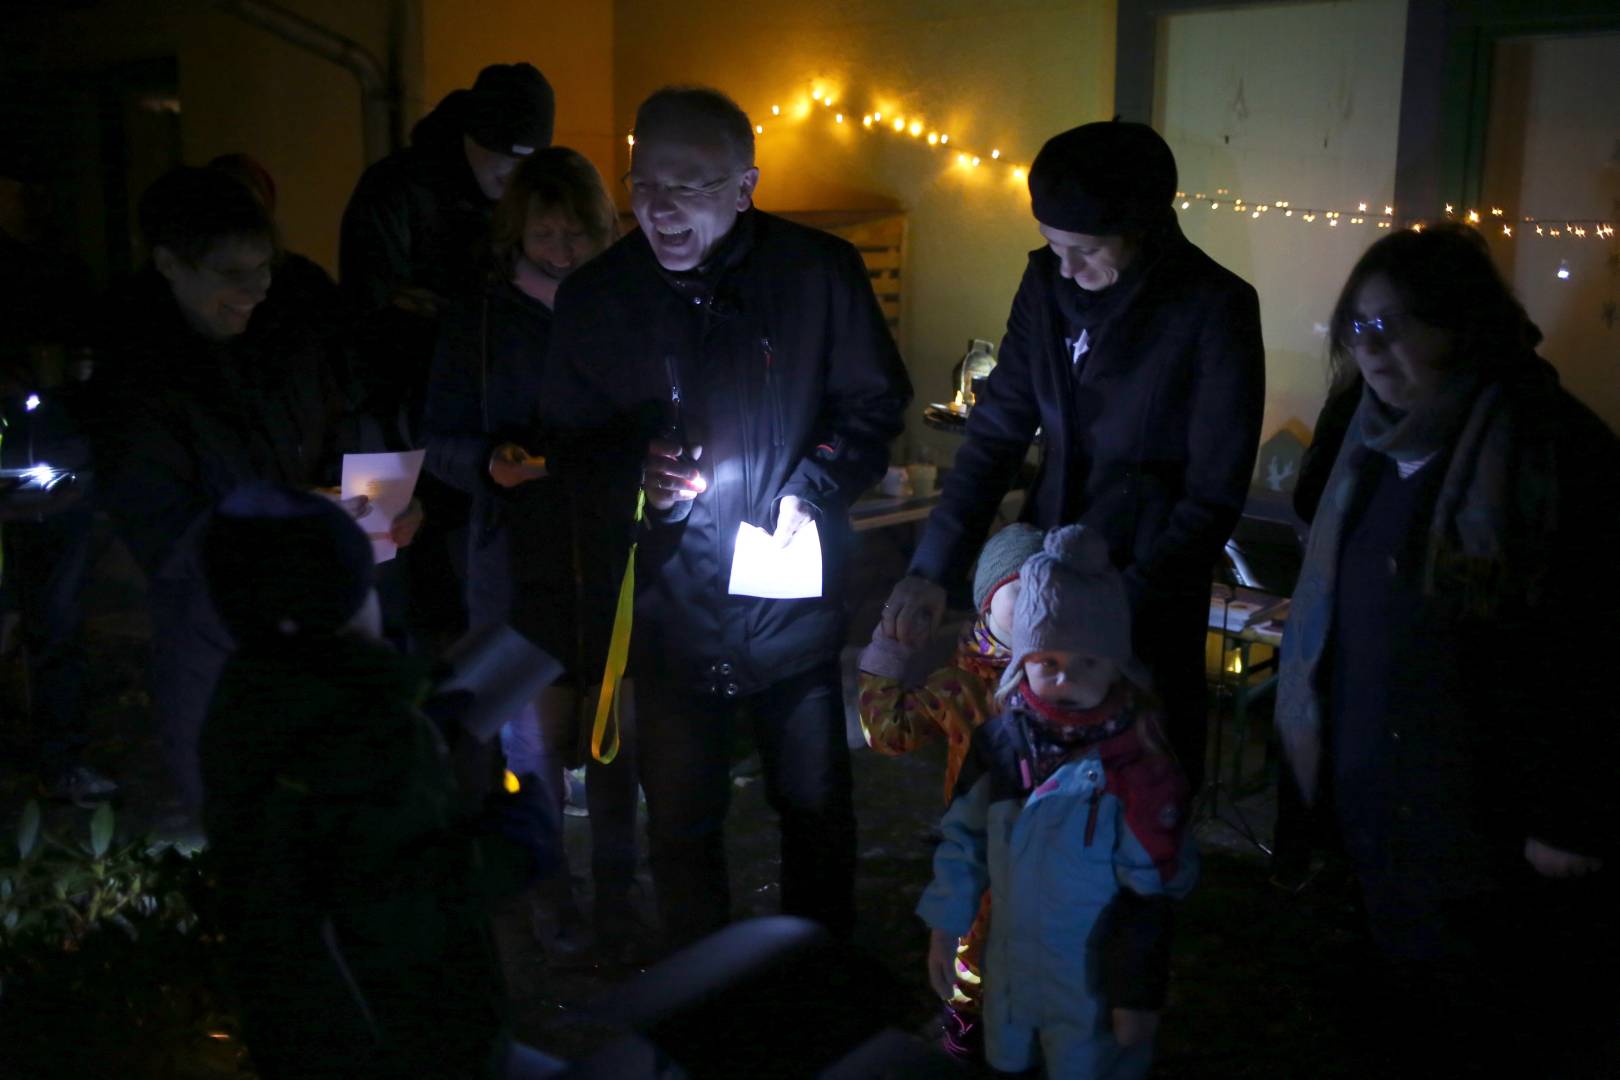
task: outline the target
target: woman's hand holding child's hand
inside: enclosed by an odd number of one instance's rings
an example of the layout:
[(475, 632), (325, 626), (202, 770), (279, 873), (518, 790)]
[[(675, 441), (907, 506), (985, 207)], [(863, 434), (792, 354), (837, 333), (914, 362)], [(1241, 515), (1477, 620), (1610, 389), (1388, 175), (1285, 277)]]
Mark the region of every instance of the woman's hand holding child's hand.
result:
[(932, 930), (927, 962), (929, 982), (936, 993), (943, 1001), (949, 1001), (954, 996), (956, 985), (955, 965), (958, 941), (956, 936), (937, 929)]
[(1524, 849), (1524, 856), (1538, 874), (1544, 877), (1557, 879), (1582, 877), (1603, 869), (1602, 859), (1554, 848), (1535, 838), (1527, 838)]
[(1127, 1047), (1143, 1044), (1151, 1040), (1155, 1034), (1160, 1021), (1160, 1012), (1115, 1008), (1112, 1012), (1112, 1023), (1115, 1040), (1122, 1046)]

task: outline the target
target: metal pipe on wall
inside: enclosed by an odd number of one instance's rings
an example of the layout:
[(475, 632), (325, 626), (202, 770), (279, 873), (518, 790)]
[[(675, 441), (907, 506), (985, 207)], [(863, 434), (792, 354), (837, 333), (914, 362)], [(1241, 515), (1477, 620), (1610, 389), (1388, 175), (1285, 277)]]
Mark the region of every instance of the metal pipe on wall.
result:
[(215, 0), (216, 7), (264, 30), (287, 42), (343, 67), (355, 76), (360, 85), (362, 100), (362, 132), (365, 163), (369, 165), (390, 153), (399, 142), (395, 120), (398, 110), (392, 85), (382, 62), (361, 45), (304, 17), (262, 0)]

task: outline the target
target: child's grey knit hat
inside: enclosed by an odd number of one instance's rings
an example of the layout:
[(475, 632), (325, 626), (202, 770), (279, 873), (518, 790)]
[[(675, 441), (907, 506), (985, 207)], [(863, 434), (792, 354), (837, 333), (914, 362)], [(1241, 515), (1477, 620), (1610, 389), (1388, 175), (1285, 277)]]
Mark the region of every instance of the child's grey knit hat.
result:
[(1048, 651), (1067, 651), (1114, 660), (1129, 674), (1135, 675), (1130, 606), (1123, 577), (1111, 562), (1105, 540), (1098, 531), (1076, 523), (1046, 533), (1042, 550), (1026, 559), (1019, 574), (1022, 586), (1014, 611), (1012, 634), (1012, 657), (1003, 680), (1004, 686), (1016, 681), (1025, 659), (1031, 654)]
[(1017, 574), (1025, 561), (1042, 549), (1044, 533), (1034, 526), (1021, 522), (1008, 525), (989, 538), (980, 553), (974, 573), (972, 594), (976, 613), (984, 611), (998, 585)]

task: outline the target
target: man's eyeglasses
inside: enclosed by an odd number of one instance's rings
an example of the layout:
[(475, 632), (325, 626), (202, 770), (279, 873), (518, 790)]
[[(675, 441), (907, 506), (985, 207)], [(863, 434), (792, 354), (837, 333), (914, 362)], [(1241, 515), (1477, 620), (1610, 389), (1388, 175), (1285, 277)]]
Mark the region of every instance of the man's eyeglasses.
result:
[(623, 185), (633, 198), (651, 198), (661, 192), (676, 202), (695, 203), (718, 198), (729, 186), (741, 173), (730, 173), (709, 182), (697, 185), (675, 184), (663, 184), (637, 177), (628, 172), (622, 179)]

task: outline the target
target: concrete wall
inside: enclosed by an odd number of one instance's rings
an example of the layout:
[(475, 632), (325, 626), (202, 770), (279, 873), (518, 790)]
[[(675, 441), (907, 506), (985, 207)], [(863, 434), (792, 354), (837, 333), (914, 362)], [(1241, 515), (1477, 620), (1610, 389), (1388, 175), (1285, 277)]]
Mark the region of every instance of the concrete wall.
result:
[[(766, 0), (746, 5), (616, 0), (614, 32), (615, 116), (622, 162), (636, 104), (650, 91), (671, 82), (704, 82), (727, 92), (767, 130), (758, 138), (759, 205), (766, 210), (903, 209), (909, 217), (901, 344), (921, 402), (944, 398), (951, 368), (972, 336), (998, 341), (1029, 250), (1039, 245), (1024, 185), (987, 158), (992, 147), (1025, 166), (1049, 134), (1111, 114), (1115, 11), (1112, 0), (1023, 0), (1015, 4), (986, 4), (972, 0), (849, 0), (835, 5)], [(951, 148), (930, 148), (925, 140), (863, 130), (858, 120), (872, 110), (921, 120), (984, 159), (978, 170), (957, 166)], [(908, 438), (931, 444), (945, 461), (955, 450), (954, 438), (923, 430), (914, 407)], [(811, 103), (813, 85), (836, 95), (831, 109)], [(846, 112), (845, 125), (832, 122), (838, 111)]]
[(407, 104), (412, 120), (429, 109), (452, 90), (470, 85), (486, 64), (528, 61), (542, 70), (553, 87), (558, 104), (554, 142), (577, 149), (591, 159), (612, 187), (618, 178), (613, 108), (614, 98), (613, 57), (614, 8), (607, 0), (479, 0), (475, 4), (454, 0), (421, 0), (421, 67), (420, 98)]
[[(1495, 60), (1484, 191), (1512, 217), (1546, 217), (1545, 228), (1564, 227), (1567, 218), (1602, 218), (1620, 224), (1620, 34), (1526, 39), (1499, 45)], [(1516, 222), (1514, 239), (1503, 236), (1499, 225), (1488, 230), (1494, 254), (1521, 299), (1546, 336), (1541, 353), (1556, 366), (1565, 385), (1615, 428), (1620, 429), (1620, 239), (1535, 236), (1534, 228)], [(1569, 278), (1557, 277), (1560, 264), (1568, 264)]]
[(1195, 204), (1181, 215), (1187, 237), (1259, 290), (1267, 352), (1266, 438), (1284, 429), (1307, 435), (1326, 392), (1326, 324), (1343, 281), (1360, 253), (1382, 234), (1372, 222), (1392, 200), (1406, 11), (1406, 0), (1359, 0), (1353, 3), (1313, 3), (1173, 16), (1160, 21), (1156, 124), (1176, 153), (1184, 190), (1209, 194), (1223, 187), (1250, 200), (1353, 210), (1364, 201), (1372, 212), (1366, 225), (1329, 227), (1324, 218), (1308, 224), (1272, 209), (1260, 221), (1232, 211), (1230, 198), (1217, 211)]

